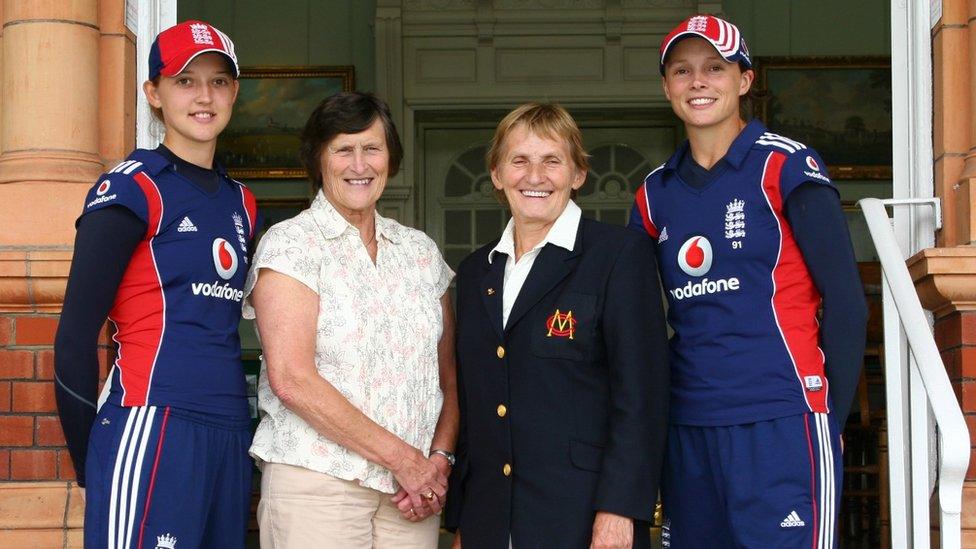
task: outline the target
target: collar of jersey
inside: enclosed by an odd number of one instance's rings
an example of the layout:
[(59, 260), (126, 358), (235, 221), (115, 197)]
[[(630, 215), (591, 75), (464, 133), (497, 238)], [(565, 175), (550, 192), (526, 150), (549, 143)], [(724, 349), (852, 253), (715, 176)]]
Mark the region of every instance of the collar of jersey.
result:
[[(321, 228), (324, 236), (328, 239), (336, 238), (342, 235), (347, 231), (359, 231), (354, 227), (334, 208), (320, 188), (310, 207), (313, 217)], [(374, 212), (377, 238), (381, 237), (395, 244), (399, 244), (403, 238), (403, 232), (400, 225), (394, 221), (386, 218)]]
[[(154, 150), (144, 149), (137, 149), (127, 158), (141, 162), (143, 170), (150, 176), (156, 176), (163, 170), (172, 165), (168, 158)], [(224, 166), (214, 159), (213, 166), (213, 170), (217, 172), (225, 180), (230, 179)]]
[[(726, 154), (722, 159), (735, 169), (739, 170), (750, 150), (757, 140), (767, 129), (759, 120), (753, 119), (746, 125), (730, 146)], [(665, 165), (665, 170), (677, 171), (680, 160), (690, 147), (689, 141), (685, 140), (679, 146), (675, 153), (670, 157)]]

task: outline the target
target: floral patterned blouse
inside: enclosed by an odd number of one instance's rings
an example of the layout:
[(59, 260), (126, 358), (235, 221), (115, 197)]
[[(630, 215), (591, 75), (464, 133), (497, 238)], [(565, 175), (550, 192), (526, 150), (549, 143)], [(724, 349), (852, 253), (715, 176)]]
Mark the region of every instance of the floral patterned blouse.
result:
[[(377, 255), (375, 266), (361, 241), (358, 229), (346, 222), (320, 191), (308, 210), (271, 227), (259, 242), (245, 286), (243, 317), (255, 318), (250, 296), (261, 269), (270, 269), (291, 277), (312, 289), (319, 296), (315, 361), (317, 372), (369, 418), (425, 453), (429, 449), (444, 397), (440, 391), (437, 345), (442, 332), (441, 299), (454, 275), (431, 239), (423, 233), (376, 214)], [(358, 483), (381, 492), (393, 493), (399, 488), (391, 472), (322, 436), (280, 402), (271, 390), (263, 357), (258, 387), (259, 424), (249, 453), (257, 460), (299, 466)]]

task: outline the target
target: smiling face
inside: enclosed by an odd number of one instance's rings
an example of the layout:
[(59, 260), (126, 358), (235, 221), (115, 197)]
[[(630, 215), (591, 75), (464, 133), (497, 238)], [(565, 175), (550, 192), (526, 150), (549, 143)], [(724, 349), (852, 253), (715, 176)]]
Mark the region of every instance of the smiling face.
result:
[(213, 149), (218, 136), (229, 123), (239, 84), (234, 78), (224, 57), (217, 53), (207, 53), (198, 56), (180, 73), (172, 77), (161, 77), (156, 85), (147, 81), (144, 88), (149, 104), (162, 110), (166, 129), (164, 144), (178, 156), (189, 158), (195, 156), (191, 151), (197, 151), (201, 146)]
[(371, 215), (375, 210), (375, 206), (385, 187), (389, 171), (389, 153), (386, 142), (385, 131), (382, 121), (378, 118), (366, 130), (355, 134), (339, 134), (323, 148), (320, 158), (322, 178), (322, 189), (327, 199), (346, 218), (359, 215)]
[(675, 113), (689, 128), (706, 128), (729, 125), (738, 125), (740, 121), (739, 109), (740, 97), (748, 92), (754, 77), (753, 70), (742, 71), (738, 64), (725, 61), (710, 43), (700, 37), (688, 37), (674, 45), (666, 60), (664, 76), (664, 91)]
[(586, 172), (577, 167), (572, 158), (570, 144), (565, 140), (556, 140), (536, 134), (521, 123), (510, 131), (504, 140), (497, 165), (491, 169), (491, 177), (495, 188), (504, 192), (517, 227), (526, 225), (547, 226), (555, 222), (568, 203), (572, 190), (579, 189), (585, 181)]

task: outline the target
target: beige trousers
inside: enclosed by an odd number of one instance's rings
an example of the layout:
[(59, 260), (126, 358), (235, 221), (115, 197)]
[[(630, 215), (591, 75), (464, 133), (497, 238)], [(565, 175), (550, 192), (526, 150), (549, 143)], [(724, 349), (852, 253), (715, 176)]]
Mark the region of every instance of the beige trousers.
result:
[(345, 480), (299, 467), (281, 464), (265, 463), (262, 468), (261, 497), (257, 512), (260, 531), (261, 548), (266, 549), (433, 549), (437, 547), (440, 517), (435, 515), (421, 522), (413, 523), (402, 518), (397, 508), (390, 500), (391, 495), (360, 486), (357, 482)]

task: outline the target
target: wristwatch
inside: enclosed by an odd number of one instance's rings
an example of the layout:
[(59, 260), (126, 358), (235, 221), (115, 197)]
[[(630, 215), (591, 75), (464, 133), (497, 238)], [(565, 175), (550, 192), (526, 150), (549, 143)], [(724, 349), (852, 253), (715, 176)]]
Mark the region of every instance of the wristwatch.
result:
[(440, 455), (446, 459), (452, 468), (456, 462), (456, 458), (454, 454), (446, 450), (440, 449), (432, 449), (430, 452), (430, 456), (436, 454)]

